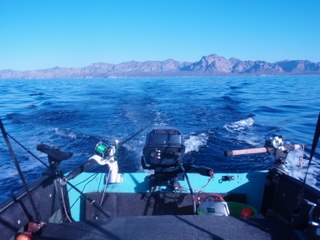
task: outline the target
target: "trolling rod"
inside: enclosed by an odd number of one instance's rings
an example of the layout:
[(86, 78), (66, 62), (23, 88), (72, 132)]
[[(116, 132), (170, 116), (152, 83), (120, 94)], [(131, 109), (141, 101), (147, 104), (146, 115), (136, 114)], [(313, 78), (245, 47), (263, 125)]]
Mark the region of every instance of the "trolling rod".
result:
[[(2, 134), (9, 151), (10, 155), (14, 162), (27, 194), (31, 204), (33, 208), (36, 215), (36, 220), (38, 223), (40, 219), (40, 215), (36, 207), (34, 202), (29, 188), (25, 178), (23, 174), (19, 163), (14, 152), (9, 139), (10, 138), (35, 159), (44, 165), (49, 171), (52, 167), (45, 163), (31, 151), (16, 139), (12, 136), (7, 133), (0, 118), (0, 126)], [(66, 176), (63, 176), (62, 171), (54, 171), (56, 177), (59, 177), (64, 183), (68, 185), (81, 195), (81, 196), (91, 204), (106, 217), (110, 217), (110, 214), (103, 210), (100, 206), (96, 204), (94, 200), (88, 197), (75, 186), (68, 181), (84, 170), (85, 167), (88, 162), (86, 162)], [(150, 126), (147, 126), (143, 128), (131, 135), (127, 138), (119, 143), (118, 146), (123, 144), (129, 141), (138, 135)]]
[(303, 183), (301, 190), (301, 195), (303, 199), (304, 193), (304, 192), (306, 184), (307, 176), (309, 172), (309, 169), (311, 165), (313, 158), (313, 157), (316, 152), (316, 151), (320, 136), (320, 111), (318, 117), (318, 118), (314, 135), (312, 143), (312, 147), (310, 153), (309, 161), (308, 164), (304, 178)]
[(149, 126), (150, 125), (146, 126), (140, 129), (136, 132), (131, 135), (130, 135), (125, 139), (122, 141), (120, 141), (118, 145), (122, 145), (126, 143), (127, 142), (128, 142), (137, 136), (144, 131), (149, 127)]
[(29, 188), (25, 178), (23, 174), (19, 163), (14, 152), (8, 137), (12, 139), (23, 149), (38, 161), (44, 165), (54, 176), (60, 178), (64, 183), (68, 185), (76, 191), (86, 200), (95, 207), (105, 216), (110, 217), (110, 215), (99, 206), (96, 204), (94, 200), (88, 197), (80, 191), (77, 187), (70, 183), (66, 177), (64, 177), (61, 171), (50, 171), (52, 167), (46, 164), (39, 158), (21, 143), (16, 139), (7, 133), (5, 129), (1, 119), (0, 120), (0, 126), (2, 134), (9, 151), (10, 155), (14, 162), (17, 170), (22, 181), (28, 197), (36, 215), (36, 219), (35, 217), (36, 222), (40, 222), (40, 215), (36, 207)]
[[(300, 222), (301, 222), (301, 214), (303, 214), (304, 203), (305, 205), (306, 203), (309, 207), (311, 206), (308, 216), (311, 218), (313, 217), (313, 212), (316, 205), (318, 204), (312, 203), (306, 199), (304, 199), (305, 195), (305, 188), (307, 184), (307, 178), (314, 154), (316, 153), (316, 149), (319, 141), (320, 135), (320, 111), (319, 113), (317, 123), (313, 138), (312, 145), (310, 153), (309, 160), (302, 184), (300, 190), (297, 195), (297, 203), (293, 212), (291, 216), (291, 221), (296, 224)], [(309, 221), (309, 224), (313, 225), (313, 221)]]
[(24, 187), (27, 193), (28, 198), (36, 216), (34, 220), (37, 222), (40, 222), (41, 218), (39, 213), (36, 207), (31, 193), (24, 175), (22, 171), (18, 160), (17, 159), (16, 155), (9, 140), (8, 135), (1, 119), (0, 120), (0, 127), (5, 143), (6, 144), (11, 158), (15, 165), (17, 171)]
[[(69, 173), (66, 177), (67, 180), (69, 180), (75, 177), (82, 172), (83, 172), (87, 165), (90, 165), (90, 161), (87, 161), (83, 163), (78, 167)], [(126, 138), (118, 143), (116, 146), (117, 148), (123, 145), (131, 140), (140, 134), (147, 129), (150, 125), (146, 125), (148, 126), (143, 127), (136, 132), (130, 135)]]

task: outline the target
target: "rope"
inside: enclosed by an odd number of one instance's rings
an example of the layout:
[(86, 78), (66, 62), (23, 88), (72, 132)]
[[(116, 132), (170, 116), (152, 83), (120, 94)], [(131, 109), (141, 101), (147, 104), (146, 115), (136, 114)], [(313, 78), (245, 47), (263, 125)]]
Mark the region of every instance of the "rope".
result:
[(62, 199), (62, 203), (63, 207), (67, 220), (71, 223), (73, 222), (68, 213), (65, 201), (65, 198), (63, 190), (61, 186), (59, 188), (61, 193)]

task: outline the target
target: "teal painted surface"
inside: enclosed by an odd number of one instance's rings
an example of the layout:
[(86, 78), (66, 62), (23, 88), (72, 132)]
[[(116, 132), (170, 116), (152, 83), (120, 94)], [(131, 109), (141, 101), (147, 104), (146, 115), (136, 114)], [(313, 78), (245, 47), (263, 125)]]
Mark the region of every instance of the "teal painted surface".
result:
[[(246, 193), (248, 204), (252, 205), (258, 209), (260, 208), (263, 193), (265, 178), (267, 171), (261, 171), (263, 172), (241, 173), (216, 173), (214, 177), (206, 187), (202, 188), (208, 182), (208, 177), (207, 177), (192, 173), (188, 174), (193, 188), (195, 192), (199, 191), (209, 193), (219, 193), (223, 194), (230, 193)], [(134, 173), (127, 173), (123, 174), (123, 182), (119, 184), (109, 184), (107, 188), (107, 192), (114, 192), (131, 193), (144, 192), (148, 191), (148, 184), (147, 179), (148, 173), (142, 172), (138, 172)], [(100, 192), (104, 189), (105, 173), (98, 173), (87, 181), (83, 181), (94, 173), (85, 173), (81, 173), (81, 174), (74, 179), (71, 180), (72, 184), (77, 185), (77, 187), (85, 193), (90, 192)], [(69, 195), (69, 203), (72, 207), (71, 212), (72, 216), (76, 221), (80, 221), (80, 195), (74, 190), (68, 187)], [(223, 182), (219, 182), (219, 181), (223, 175), (233, 176), (235, 180)], [(182, 191), (189, 192), (186, 181), (178, 181), (182, 187)]]

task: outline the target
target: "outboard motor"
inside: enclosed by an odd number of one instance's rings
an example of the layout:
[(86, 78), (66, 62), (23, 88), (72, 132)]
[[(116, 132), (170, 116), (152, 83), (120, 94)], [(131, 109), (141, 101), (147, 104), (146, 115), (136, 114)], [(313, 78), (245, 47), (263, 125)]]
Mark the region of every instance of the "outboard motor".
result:
[(169, 128), (167, 129), (153, 129), (147, 136), (145, 145), (143, 149), (143, 155), (141, 161), (143, 168), (146, 169), (154, 170), (154, 174), (149, 176), (149, 181), (151, 188), (159, 186), (164, 186), (172, 190), (179, 189), (179, 185), (178, 180), (186, 179), (191, 193), (192, 195), (193, 192), (186, 172), (195, 172), (205, 176), (213, 176), (213, 169), (202, 166), (188, 165), (183, 163), (183, 158), (185, 151), (185, 147), (183, 143), (182, 135), (180, 131), (176, 129)]
[(153, 169), (157, 173), (172, 173), (179, 170), (183, 155), (185, 151), (185, 147), (182, 142), (182, 136), (179, 130), (175, 129), (153, 129), (147, 136), (145, 145), (143, 151), (143, 156), (141, 162), (144, 169)]

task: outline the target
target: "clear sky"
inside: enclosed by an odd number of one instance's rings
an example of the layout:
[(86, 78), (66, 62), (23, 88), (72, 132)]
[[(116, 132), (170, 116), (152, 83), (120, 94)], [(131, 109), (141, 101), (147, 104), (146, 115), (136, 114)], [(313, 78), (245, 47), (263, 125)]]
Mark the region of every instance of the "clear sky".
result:
[(320, 1), (316, 0), (191, 0), (59, 0), (0, 0), (0, 69), (33, 69), (57, 66), (82, 66), (95, 62), (107, 62), (116, 63), (129, 60), (161, 60), (169, 58), (192, 61), (198, 60), (201, 56), (215, 53), (223, 56), (244, 59), (275, 61), (285, 59), (307, 59), (320, 62)]

